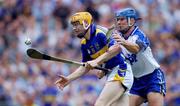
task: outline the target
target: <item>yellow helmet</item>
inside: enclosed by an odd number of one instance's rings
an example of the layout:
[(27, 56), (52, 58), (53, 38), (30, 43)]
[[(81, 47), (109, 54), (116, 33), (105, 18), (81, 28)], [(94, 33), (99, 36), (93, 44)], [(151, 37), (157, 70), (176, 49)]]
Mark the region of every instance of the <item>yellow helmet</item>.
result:
[(84, 24), (84, 20), (85, 21), (88, 23), (88, 27), (91, 25), (92, 21), (92, 15), (88, 12), (78, 12), (76, 13), (70, 17), (70, 21), (71, 23), (75, 22), (79, 22), (81, 24), (86, 28)]

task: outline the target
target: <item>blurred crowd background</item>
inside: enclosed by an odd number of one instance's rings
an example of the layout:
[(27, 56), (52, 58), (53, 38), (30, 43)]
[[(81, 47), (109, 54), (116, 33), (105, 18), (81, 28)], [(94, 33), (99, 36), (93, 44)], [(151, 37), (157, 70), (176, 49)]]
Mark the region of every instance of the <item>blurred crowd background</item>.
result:
[[(58, 78), (58, 74), (67, 75), (73, 72), (78, 67), (72, 65), (54, 62), (35, 60), (29, 58), (26, 54), (27, 48), (32, 47), (49, 54), (60, 57), (78, 61), (81, 61), (80, 44), (80, 40), (74, 36), (73, 37), (71, 27), (69, 24), (69, 16), (79, 11), (88, 11), (93, 15), (95, 23), (107, 27), (109, 27), (114, 21), (113, 13), (121, 8), (130, 7), (134, 7), (143, 19), (139, 24), (143, 31), (146, 33), (150, 40), (153, 53), (156, 60), (160, 63), (161, 67), (166, 75), (167, 87), (167, 93), (165, 99), (165, 106), (180, 106), (180, 30), (180, 0), (0, 0), (0, 106), (93, 106), (93, 105), (103, 86), (106, 78), (99, 80), (95, 75), (98, 70), (94, 70), (81, 78), (75, 81), (65, 88), (64, 91), (60, 91), (55, 85), (54, 83)], [(32, 45), (28, 46), (24, 43), (26, 38), (29, 37), (32, 41)]]

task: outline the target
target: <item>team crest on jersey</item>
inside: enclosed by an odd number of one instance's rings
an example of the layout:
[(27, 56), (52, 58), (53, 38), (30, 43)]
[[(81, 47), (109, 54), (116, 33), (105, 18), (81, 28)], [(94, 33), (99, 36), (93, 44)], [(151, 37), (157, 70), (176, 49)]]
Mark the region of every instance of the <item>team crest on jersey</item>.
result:
[(98, 51), (100, 48), (100, 47), (98, 43), (95, 43), (95, 47)]
[(96, 52), (93, 46), (91, 44), (90, 49), (93, 55), (95, 52)]

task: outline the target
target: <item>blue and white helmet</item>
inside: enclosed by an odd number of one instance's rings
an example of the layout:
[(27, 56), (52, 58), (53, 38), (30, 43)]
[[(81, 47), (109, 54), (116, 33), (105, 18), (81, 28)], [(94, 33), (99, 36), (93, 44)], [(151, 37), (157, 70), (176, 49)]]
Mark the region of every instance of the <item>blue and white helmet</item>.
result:
[(135, 9), (131, 8), (124, 8), (126, 9), (122, 9), (116, 12), (115, 11), (115, 16), (116, 18), (120, 17), (133, 18), (136, 20), (140, 20), (142, 18), (140, 18), (138, 13), (137, 13)]

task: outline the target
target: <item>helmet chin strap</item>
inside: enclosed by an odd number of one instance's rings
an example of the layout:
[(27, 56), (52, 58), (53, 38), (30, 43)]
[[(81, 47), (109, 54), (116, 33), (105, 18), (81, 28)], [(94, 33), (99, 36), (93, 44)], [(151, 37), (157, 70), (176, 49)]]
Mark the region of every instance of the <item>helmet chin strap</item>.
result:
[(130, 17), (127, 18), (128, 26), (130, 26), (130, 27), (134, 25), (136, 23), (131, 24), (130, 21)]
[(87, 29), (89, 28), (90, 24), (87, 25), (87, 23), (85, 23), (84, 19), (82, 22), (84, 29), (88, 30)]
[(78, 35), (77, 37), (81, 39), (82, 38), (85, 36), (88, 31), (88, 29), (83, 32), (79, 34)]

